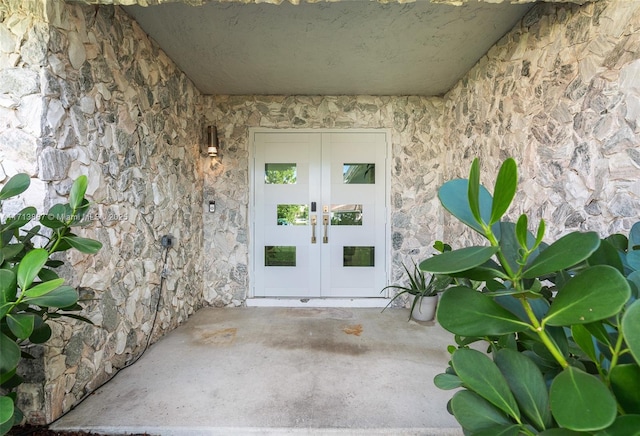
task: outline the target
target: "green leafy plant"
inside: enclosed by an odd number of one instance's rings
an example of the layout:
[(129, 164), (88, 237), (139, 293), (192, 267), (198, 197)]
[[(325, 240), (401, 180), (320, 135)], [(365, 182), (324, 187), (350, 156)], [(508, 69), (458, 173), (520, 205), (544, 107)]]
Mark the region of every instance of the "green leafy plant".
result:
[[(16, 405), (16, 389), (23, 381), (16, 371), (22, 357), (29, 357), (24, 348), (30, 344), (45, 343), (51, 336), (52, 332), (46, 320), (64, 316), (90, 321), (72, 312), (83, 309), (78, 303), (78, 290), (64, 284), (64, 280), (54, 271), (64, 263), (50, 258), (52, 254), (73, 248), (85, 253), (94, 254), (102, 247), (100, 242), (78, 236), (72, 232), (72, 228), (82, 225), (82, 221), (89, 207), (89, 203), (85, 198), (87, 176), (81, 176), (72, 185), (68, 203), (54, 205), (46, 215), (39, 216), (35, 208), (29, 207), (0, 222), (0, 422), (0, 435), (6, 434), (12, 426), (21, 422), (24, 416)], [(0, 190), (0, 203), (25, 192), (30, 184), (30, 178), (25, 174), (18, 174), (10, 179)], [(40, 225), (27, 226), (39, 217)]]
[[(517, 185), (517, 165), (511, 158), (501, 165), (492, 196), (480, 182), (479, 162), (473, 161), (468, 179), (450, 180), (439, 189), (439, 198), (443, 206), (459, 220), (486, 239), (489, 245), (460, 248), (425, 260), (419, 265), (423, 271), (483, 282), (478, 291), (466, 286), (453, 286), (442, 294), (437, 312), (437, 321), (455, 336), (457, 347), (452, 345), (450, 367), (433, 381), (441, 389), (458, 389), (447, 406), (468, 435), (569, 435), (573, 434), (636, 435), (640, 426), (640, 304), (637, 299), (640, 264), (640, 225), (634, 226), (629, 236), (613, 235), (603, 240), (594, 232), (571, 232), (549, 245), (543, 243), (545, 224), (541, 219), (534, 236), (528, 229), (529, 219), (522, 214), (515, 224), (501, 220), (513, 201)], [(488, 342), (488, 354), (468, 346), (477, 340)]]
[[(385, 309), (390, 305), (398, 298), (405, 294), (414, 296), (409, 313), (409, 320), (415, 308), (423, 297), (431, 297), (437, 295), (448, 287), (454, 279), (448, 276), (432, 274), (427, 281), (426, 275), (418, 266), (414, 260), (411, 272), (404, 263), (402, 264), (406, 274), (409, 283), (405, 286), (399, 285), (389, 285), (382, 289), (382, 292), (388, 289), (396, 289), (400, 291), (390, 300)], [(442, 251), (451, 248), (446, 246), (438, 241), (433, 247)]]

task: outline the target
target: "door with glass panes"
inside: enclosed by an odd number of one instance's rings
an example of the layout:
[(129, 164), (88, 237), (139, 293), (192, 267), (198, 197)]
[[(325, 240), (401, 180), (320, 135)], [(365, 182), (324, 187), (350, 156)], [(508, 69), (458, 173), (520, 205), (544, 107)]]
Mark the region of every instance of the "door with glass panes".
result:
[(385, 132), (270, 132), (253, 132), (253, 208), (254, 212), (253, 245), (254, 274), (253, 293), (255, 297), (339, 297), (344, 298), (381, 297), (380, 291), (386, 283), (386, 163), (387, 145)]

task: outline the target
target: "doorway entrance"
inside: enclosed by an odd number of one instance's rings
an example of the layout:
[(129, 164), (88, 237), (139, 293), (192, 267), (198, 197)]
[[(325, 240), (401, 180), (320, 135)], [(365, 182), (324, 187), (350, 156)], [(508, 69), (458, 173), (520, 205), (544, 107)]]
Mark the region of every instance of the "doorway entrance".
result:
[(387, 213), (387, 133), (383, 131), (304, 131), (257, 130), (250, 132), (253, 161), (252, 176), (253, 243), (252, 247), (253, 273), (253, 297), (326, 298), (349, 298), (384, 297), (380, 292), (386, 283), (388, 226)]

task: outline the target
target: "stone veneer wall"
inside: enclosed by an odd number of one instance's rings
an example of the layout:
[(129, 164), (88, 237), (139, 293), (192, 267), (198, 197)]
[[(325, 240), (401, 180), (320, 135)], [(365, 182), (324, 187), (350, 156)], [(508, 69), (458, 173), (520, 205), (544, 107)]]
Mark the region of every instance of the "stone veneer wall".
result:
[[(20, 386), (20, 403), (31, 423), (51, 422), (142, 352), (151, 334), (153, 340), (182, 322), (202, 304), (202, 220), (202, 159), (199, 148), (202, 126), (197, 110), (200, 93), (172, 62), (119, 7), (69, 5), (59, 0), (35, 1), (2, 0), (0, 30), (0, 101), (3, 180), (7, 174), (26, 170), (41, 188), (34, 198), (47, 207), (65, 199), (73, 180), (83, 173), (89, 177), (88, 196), (94, 204), (89, 216), (95, 222), (81, 234), (101, 240), (105, 247), (95, 256), (71, 253), (63, 275), (81, 291), (81, 296), (87, 300), (85, 313), (96, 325), (68, 322), (55, 322), (53, 338), (39, 351), (43, 357), (24, 369), (32, 382)], [(177, 244), (168, 253), (165, 281), (161, 279), (165, 254), (159, 242), (163, 234), (175, 235)], [(159, 312), (154, 324), (155, 305), (160, 297)]]
[(441, 232), (436, 191), (441, 181), (440, 160), (445, 151), (441, 129), (437, 128), (443, 109), (442, 100), (438, 98), (349, 96), (331, 97), (300, 96), (296, 97), (272, 96), (218, 96), (204, 98), (203, 112), (208, 121), (217, 125), (222, 145), (222, 159), (212, 160), (205, 172), (204, 200), (216, 199), (216, 213), (204, 215), (204, 262), (205, 278), (204, 297), (208, 303), (218, 306), (238, 306), (246, 299), (248, 286), (249, 236), (248, 208), (249, 204), (249, 127), (282, 128), (328, 128), (337, 129), (360, 128), (386, 128), (391, 130), (392, 151), (391, 172), (391, 228), (392, 240), (389, 245), (394, 266), (391, 280), (400, 280), (401, 261), (409, 261), (409, 256), (419, 259), (428, 252), (433, 240)]
[(640, 216), (640, 2), (602, 1), (581, 6), (539, 4), (508, 34), (446, 95), (445, 136), (450, 153), (444, 159), (445, 178), (467, 176), (471, 161), (476, 155), (481, 158), (483, 177), (491, 191), (500, 161), (512, 155), (520, 165), (520, 188), (509, 218), (515, 221), (520, 213), (526, 212), (537, 221), (542, 217), (548, 225), (547, 240), (555, 240), (558, 235), (577, 230), (593, 230), (605, 235), (615, 232), (627, 232)]

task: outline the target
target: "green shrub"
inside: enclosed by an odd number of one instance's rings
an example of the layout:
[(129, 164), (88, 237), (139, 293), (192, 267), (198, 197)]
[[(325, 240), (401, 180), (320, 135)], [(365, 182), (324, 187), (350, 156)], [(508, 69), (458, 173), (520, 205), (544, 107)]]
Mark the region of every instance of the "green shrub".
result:
[[(487, 240), (489, 245), (460, 248), (425, 260), (419, 265), (423, 271), (483, 282), (480, 291), (464, 286), (454, 286), (442, 294), (437, 313), (437, 321), (456, 336), (457, 347), (451, 346), (450, 367), (434, 379), (440, 389), (462, 388), (453, 395), (448, 407), (467, 434), (482, 435), (569, 435), (574, 434), (637, 435), (640, 428), (640, 305), (637, 299), (640, 282), (640, 222), (633, 227), (628, 237), (616, 234), (602, 240), (595, 232), (571, 232), (549, 245), (542, 242), (546, 224), (541, 220), (534, 235), (530, 232), (527, 215), (521, 215), (516, 223), (501, 221), (514, 198), (517, 185), (517, 167), (513, 159), (507, 159), (500, 168), (492, 196), (480, 182), (478, 160), (473, 161), (469, 178), (449, 181), (439, 189), (439, 200), (448, 211)], [(477, 340), (488, 342), (488, 354), (468, 347)]]
[[(72, 228), (82, 225), (82, 220), (89, 207), (89, 202), (84, 198), (87, 185), (87, 176), (81, 176), (74, 182), (69, 195), (69, 203), (54, 205), (46, 215), (39, 217), (35, 208), (27, 207), (14, 216), (0, 220), (0, 418), (0, 435), (6, 434), (12, 426), (21, 422), (24, 416), (16, 405), (16, 389), (23, 381), (17, 372), (20, 360), (27, 355), (25, 349), (26, 345), (44, 343), (49, 339), (52, 332), (46, 320), (65, 316), (89, 321), (71, 312), (83, 309), (77, 304), (78, 292), (74, 288), (64, 285), (64, 280), (54, 271), (64, 263), (50, 258), (52, 254), (74, 248), (84, 253), (95, 254), (101, 247), (101, 242), (77, 236), (72, 232)], [(29, 187), (30, 179), (26, 174), (18, 174), (10, 179), (0, 190), (0, 202), (22, 194)], [(41, 225), (27, 226), (38, 217)], [(43, 227), (50, 229), (42, 233)], [(41, 247), (35, 247), (42, 240)]]

